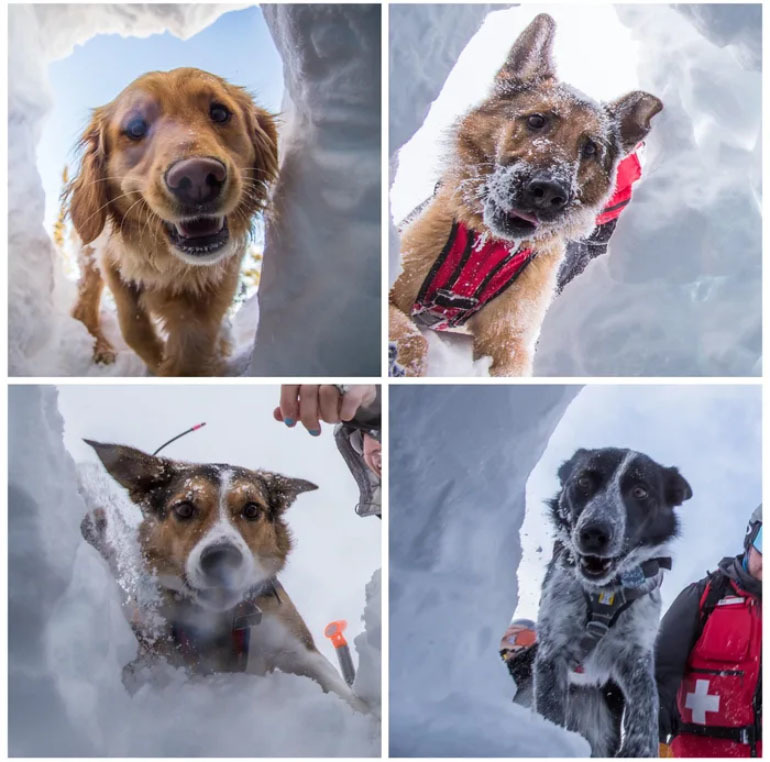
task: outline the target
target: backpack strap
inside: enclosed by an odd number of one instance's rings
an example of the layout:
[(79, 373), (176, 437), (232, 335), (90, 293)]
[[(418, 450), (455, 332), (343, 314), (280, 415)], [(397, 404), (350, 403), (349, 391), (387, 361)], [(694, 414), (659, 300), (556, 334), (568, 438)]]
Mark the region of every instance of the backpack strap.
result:
[(699, 603), (699, 625), (696, 640), (700, 638), (707, 621), (719, 602), (729, 590), (730, 586), (729, 578), (722, 571), (718, 570), (710, 575)]

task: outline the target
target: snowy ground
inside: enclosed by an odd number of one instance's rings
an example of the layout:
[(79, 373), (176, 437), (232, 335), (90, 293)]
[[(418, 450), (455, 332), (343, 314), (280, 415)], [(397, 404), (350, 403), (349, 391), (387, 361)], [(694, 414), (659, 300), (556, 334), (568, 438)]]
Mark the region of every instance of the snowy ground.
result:
[[(516, 36), (538, 12), (549, 12), (557, 19), (556, 64), (562, 78), (596, 97), (609, 98), (640, 87), (659, 96), (665, 104), (648, 141), (645, 177), (630, 208), (622, 215), (608, 256), (597, 260), (554, 302), (544, 324), (535, 364), (535, 375), (760, 375), (761, 325), (761, 139), (761, 10), (759, 5), (686, 6), (646, 5), (545, 6), (538, 3), (490, 13), (472, 40), (487, 8), (444, 5), (420, 42), (418, 61), (408, 52), (413, 41), (400, 31), (411, 23), (418, 30), (425, 26), (427, 11), (409, 5), (391, 13), (391, 49), (393, 58), (405, 58), (411, 68), (391, 102), (392, 168), (391, 209), (396, 222), (431, 193), (440, 171), (447, 131), (459, 114), (484, 97), (488, 83)], [(467, 340), (444, 335), (431, 337), (430, 375), (480, 375), (487, 371), (483, 364), (471, 364)], [(391, 231), (391, 281), (398, 272), (398, 237)]]
[[(54, 387), (26, 387), (11, 389), (9, 492), (9, 749), (12, 756), (371, 756), (380, 754), (379, 723), (375, 717), (356, 714), (338, 697), (326, 694), (310, 679), (277, 673), (261, 678), (237, 674), (189, 681), (179, 672), (165, 689), (145, 687), (131, 700), (121, 684), (121, 668), (135, 657), (136, 643), (120, 609), (118, 591), (102, 559), (80, 536), (79, 525), (87, 507), (79, 492), (75, 463), (67, 450), (82, 433), (70, 417), (65, 427)], [(358, 668), (356, 690), (379, 711), (380, 593), (379, 572), (375, 571), (366, 591), (365, 630), (357, 622), (364, 603), (362, 566), (366, 548), (347, 554), (355, 574), (333, 572), (336, 582), (330, 585), (318, 571), (319, 558), (328, 563), (328, 546), (318, 549), (303, 523), (322, 536), (348, 537), (339, 517), (346, 517), (363, 531), (379, 532), (353, 513), (354, 488), (316, 451), (302, 466), (303, 473), (319, 468), (327, 485), (326, 496), (317, 504), (298, 502), (291, 510), (296, 518), (317, 509), (327, 518), (322, 528), (312, 516), (288, 521), (297, 533), (296, 563), (290, 563), (286, 585), (301, 612), (307, 601), (309, 623), (317, 641), (322, 641), (318, 622), (344, 616), (351, 624), (351, 645)], [(110, 423), (97, 411), (112, 389), (93, 389), (91, 412), (95, 436), (104, 436)], [(89, 466), (83, 480), (91, 495), (108, 500), (109, 490)], [(272, 450), (254, 428), (244, 442), (261, 461)], [(152, 412), (152, 399), (145, 410), (126, 424), (130, 430), (139, 418), (146, 420), (148, 437), (163, 416)], [(369, 543), (368, 568), (375, 569), (379, 540)], [(73, 395), (84, 393), (75, 387), (67, 389), (69, 415), (77, 408)], [(294, 431), (295, 464), (302, 454), (301, 431)], [(205, 428), (190, 448), (206, 447)], [(269, 427), (269, 410), (255, 410)], [(358, 601), (354, 610), (342, 607), (353, 596)], [(313, 443), (324, 450), (324, 441), (329, 432)], [(162, 387), (159, 396), (173, 394), (173, 388)], [(271, 447), (280, 461), (284, 447)], [(175, 416), (173, 403), (165, 401), (165, 408)], [(40, 717), (45, 718), (46, 733), (40, 733)], [(119, 511), (120, 497), (110, 502)], [(200, 392), (186, 387), (186, 395)], [(134, 385), (126, 394), (139, 393)]]
[[(262, 7), (283, 58), (286, 90), (281, 141), (282, 177), (276, 192), (276, 223), (267, 227), (261, 293), (233, 321), (237, 350), (229, 374), (280, 375), (379, 375), (380, 212), (379, 191), (380, 136), (379, 117), (379, 6), (304, 6)], [(107, 332), (121, 351), (117, 363), (104, 368), (91, 362), (92, 340), (83, 325), (68, 316), (74, 300), (74, 285), (63, 276), (62, 264), (43, 225), (45, 200), (36, 165), (36, 149), (51, 97), (46, 70), (47, 62), (68, 55), (74, 45), (102, 32), (143, 36), (167, 30), (183, 39), (197, 33), (234, 5), (184, 5), (16, 6), (9, 11), (9, 65), (14, 74), (9, 84), (9, 368), (12, 375), (47, 376), (145, 375), (145, 367), (118, 337), (113, 315), (106, 311)], [(253, 358), (250, 353), (258, 314), (262, 324)]]
[(588, 743), (511, 702), (513, 684), (498, 656), (498, 645), (517, 597), (516, 568), (520, 558), (519, 529), (525, 513), (525, 483), (578, 387), (428, 386), (391, 388), (390, 526), (390, 751), (393, 756), (588, 756)]
[(390, 750), (394, 756), (588, 756), (585, 741), (511, 702), (514, 686), (498, 655), (499, 642), (515, 608), (517, 617), (536, 618), (540, 587), (552, 542), (542, 502), (557, 491), (556, 469), (577, 447), (628, 446), (641, 449), (666, 465), (677, 465), (693, 487), (694, 497), (679, 509), (683, 536), (673, 545), (674, 569), (667, 573), (662, 590), (665, 608), (686, 584), (700, 578), (725, 555), (739, 553), (747, 517), (761, 499), (760, 390), (754, 387), (558, 386), (396, 386), (391, 388), (390, 665)]

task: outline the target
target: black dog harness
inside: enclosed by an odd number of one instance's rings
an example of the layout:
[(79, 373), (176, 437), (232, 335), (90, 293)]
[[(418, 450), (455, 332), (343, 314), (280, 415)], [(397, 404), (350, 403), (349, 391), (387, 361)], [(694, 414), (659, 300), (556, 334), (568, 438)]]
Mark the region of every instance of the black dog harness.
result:
[(574, 654), (572, 667), (575, 672), (583, 672), (582, 665), (603, 638), (615, 624), (622, 613), (626, 610), (637, 600), (649, 594), (663, 583), (662, 569), (671, 569), (672, 562), (670, 557), (661, 557), (648, 560), (635, 569), (617, 577), (608, 590), (589, 593), (583, 590), (588, 610), (584, 633)]
[[(250, 629), (260, 624), (262, 620), (262, 611), (257, 604), (257, 598), (273, 595), (280, 606), (281, 600), (279, 595), (280, 583), (273, 577), (250, 591), (248, 596), (232, 609), (231, 641), (236, 671), (244, 670), (248, 661), (250, 640)], [(172, 637), (186, 657), (194, 661), (211, 646), (212, 638), (196, 628), (172, 622)]]

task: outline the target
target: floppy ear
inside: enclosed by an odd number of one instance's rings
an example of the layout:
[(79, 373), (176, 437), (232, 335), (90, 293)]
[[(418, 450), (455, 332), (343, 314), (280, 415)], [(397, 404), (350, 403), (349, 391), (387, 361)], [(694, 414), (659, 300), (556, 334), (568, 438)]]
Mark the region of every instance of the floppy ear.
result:
[(271, 509), (279, 514), (289, 508), (299, 494), (318, 489), (317, 485), (306, 480), (287, 477), (276, 473), (260, 471), (259, 475), (265, 480), (269, 491), (269, 500)]
[(587, 452), (586, 450), (581, 448), (576, 451), (571, 458), (563, 463), (560, 467), (557, 473), (561, 484), (563, 486), (569, 478), (580, 456)]
[(105, 444), (85, 439), (86, 443), (93, 447), (107, 471), (119, 484), (128, 489), (132, 499), (148, 491), (153, 487), (168, 480), (171, 476), (172, 468), (171, 461), (146, 454), (139, 450), (127, 446), (112, 444)]
[(106, 114), (103, 108), (93, 110), (91, 122), (83, 134), (78, 144), (82, 154), (81, 164), (78, 174), (68, 186), (65, 193), (69, 198), (69, 213), (76, 231), (84, 244), (88, 244), (98, 237), (105, 225), (109, 199), (106, 178), (106, 154), (104, 136), (104, 129), (106, 121)]
[(552, 58), (552, 49), (556, 26), (552, 17), (546, 14), (539, 14), (520, 35), (509, 52), (506, 62), (496, 75), (496, 85), (521, 84), (555, 76), (555, 68)]
[(672, 467), (665, 470), (665, 477), (664, 485), (666, 502), (673, 506), (678, 506), (693, 496), (692, 490), (688, 482), (682, 477), (677, 468)]
[(650, 131), (652, 118), (663, 109), (663, 104), (658, 98), (648, 93), (640, 91), (634, 91), (611, 103), (607, 107), (611, 117), (617, 124), (624, 154), (629, 153)]

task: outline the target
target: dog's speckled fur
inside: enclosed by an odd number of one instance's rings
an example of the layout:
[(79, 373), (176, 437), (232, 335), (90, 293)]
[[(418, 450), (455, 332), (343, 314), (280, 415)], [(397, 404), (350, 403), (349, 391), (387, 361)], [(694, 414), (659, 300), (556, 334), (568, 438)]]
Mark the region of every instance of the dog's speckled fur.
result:
[[(676, 536), (679, 525), (673, 509), (692, 496), (691, 488), (675, 468), (664, 468), (642, 453), (612, 448), (579, 451), (560, 468), (561, 490), (550, 506), (560, 550), (551, 561), (543, 584), (538, 621), (538, 649), (534, 667), (535, 709), (548, 719), (583, 735), (591, 744), (593, 756), (657, 757), (658, 747), (658, 701), (653, 658), (661, 606), (660, 592), (657, 585), (627, 608), (584, 661), (575, 653), (589, 615), (584, 593), (611, 592), (617, 589), (616, 577), (647, 560), (667, 555), (667, 543)], [(581, 558), (585, 556), (581, 531), (592, 526), (601, 526), (607, 533), (607, 543), (601, 557), (613, 560), (602, 576), (588, 577), (582, 571)], [(630, 710), (624, 712), (622, 741), (600, 689), (610, 679), (618, 685)], [(580, 661), (584, 673), (575, 673), (571, 665)]]

